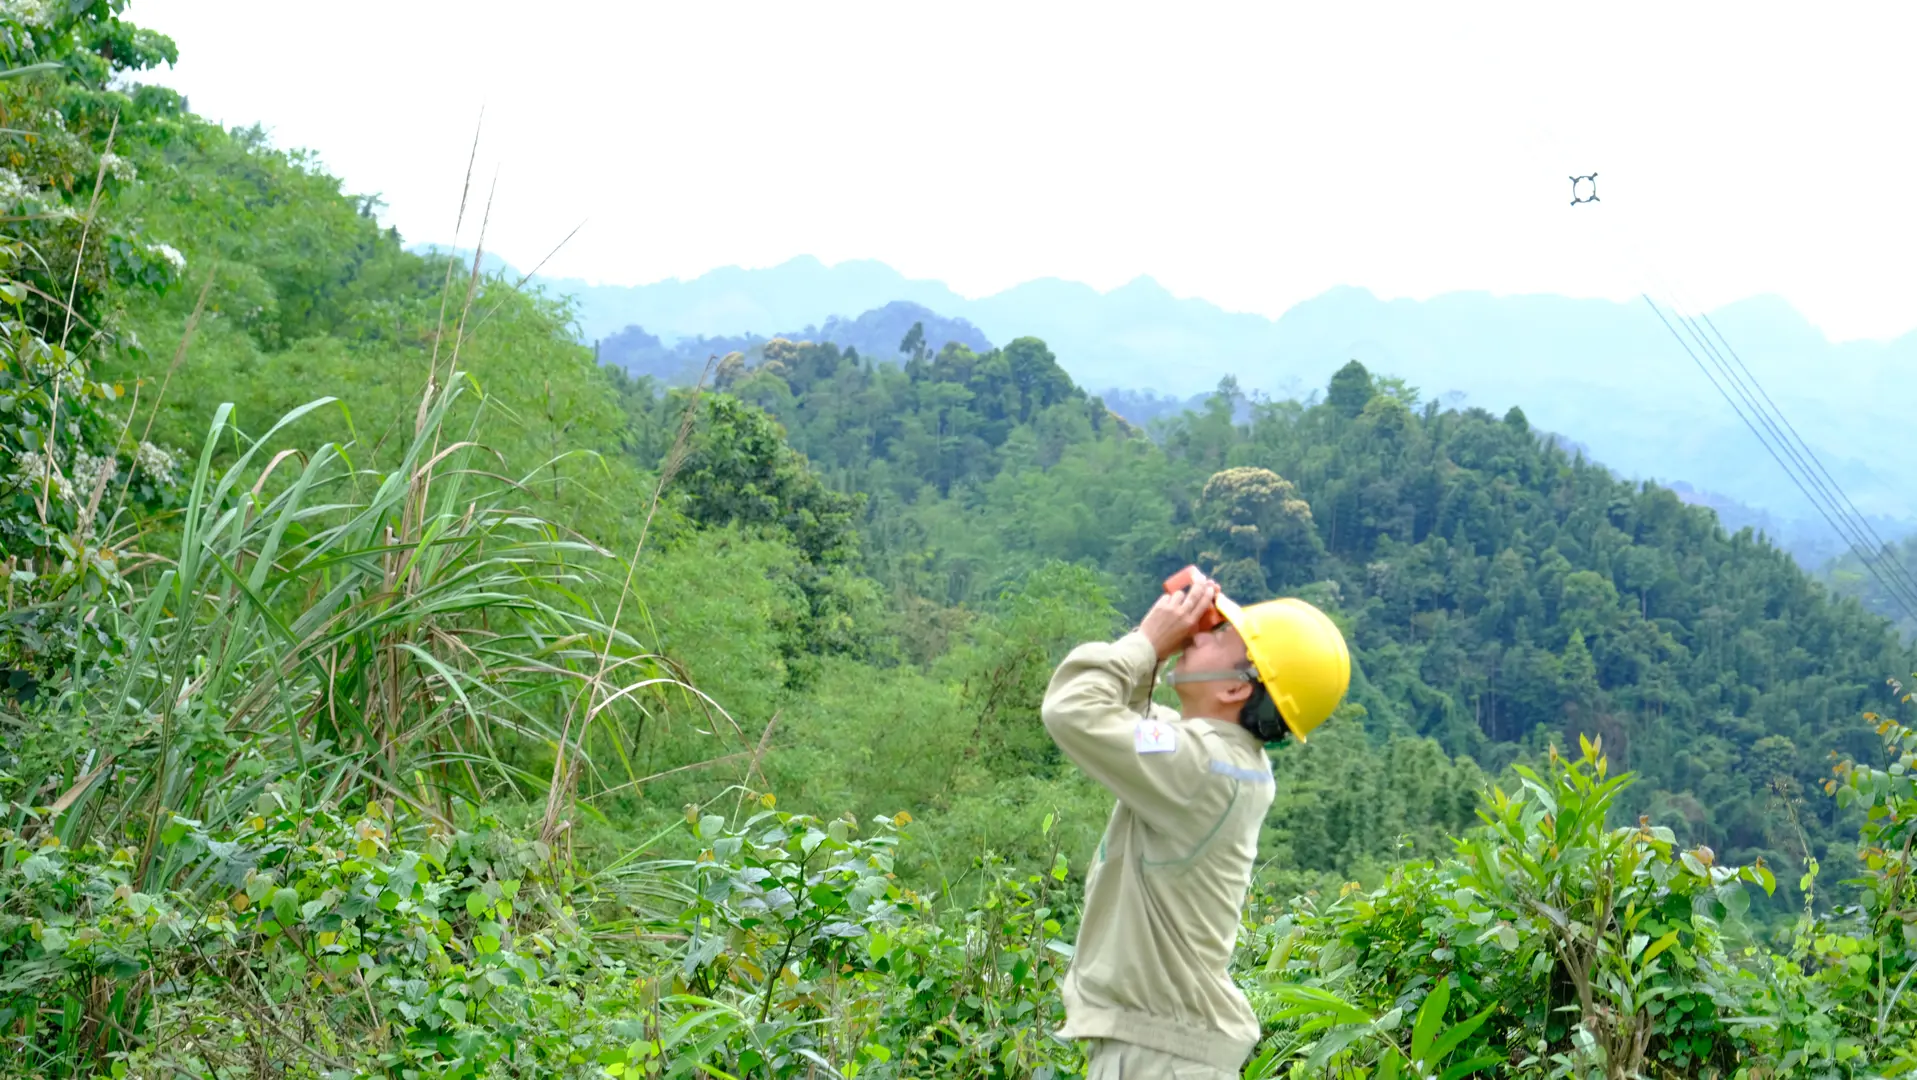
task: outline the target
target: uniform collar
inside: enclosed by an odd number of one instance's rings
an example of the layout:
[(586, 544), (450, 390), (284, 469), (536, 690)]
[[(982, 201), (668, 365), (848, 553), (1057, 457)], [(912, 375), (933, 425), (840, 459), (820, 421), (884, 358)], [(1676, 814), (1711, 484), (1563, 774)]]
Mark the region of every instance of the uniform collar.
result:
[(1193, 721), (1203, 723), (1228, 740), (1234, 740), (1247, 748), (1262, 750), (1262, 745), (1253, 734), (1236, 722), (1220, 720), (1207, 717), (1189, 717)]

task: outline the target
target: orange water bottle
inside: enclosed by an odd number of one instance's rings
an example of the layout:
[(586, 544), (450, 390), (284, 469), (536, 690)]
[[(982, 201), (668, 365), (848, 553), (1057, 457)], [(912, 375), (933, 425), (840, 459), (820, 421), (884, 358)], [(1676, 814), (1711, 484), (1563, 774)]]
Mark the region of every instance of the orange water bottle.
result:
[[(1174, 594), (1211, 580), (1193, 564), (1177, 572), (1164, 582), (1164, 589), (1167, 594)], [(1200, 631), (1213, 629), (1223, 621), (1223, 615), (1213, 606), (1206, 609), (1197, 627)]]

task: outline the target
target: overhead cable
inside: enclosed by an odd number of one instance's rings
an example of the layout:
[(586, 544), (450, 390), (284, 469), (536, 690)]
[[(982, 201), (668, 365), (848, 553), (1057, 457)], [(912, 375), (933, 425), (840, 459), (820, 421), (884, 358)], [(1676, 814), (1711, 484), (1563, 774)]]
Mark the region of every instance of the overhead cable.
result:
[[(1894, 550), (1880, 535), (1785, 416), (1708, 315), (1700, 312), (1698, 317), (1716, 338), (1756, 389), (1805, 456), (1845, 504), (1854, 523), (1868, 539), (1874, 552), (1881, 553)], [(1890, 574), (1909, 597), (1917, 598), (1917, 577), (1894, 556), (1885, 559)]]
[[(1798, 489), (1860, 560), (1886, 593), (1913, 619), (1917, 619), (1917, 597), (1910, 596), (1890, 583), (1853, 532), (1838, 524), (1837, 518), (1843, 516), (1840, 508), (1830, 506), (1813, 494), (1806, 482), (1785, 460), (1757, 420), (1750, 413), (1762, 413), (1747, 394), (1741, 394), (1750, 405), (1749, 413), (1692, 347), (1648, 294), (1642, 294), (1647, 304), (1699, 369)], [(1763, 423), (1771, 423), (1765, 415)], [(1726, 369), (1726, 382), (1730, 374)]]
[[(1769, 445), (1781, 446), (1805, 482), (1798, 484), (1861, 562), (1876, 576), (1891, 598), (1908, 611), (1917, 607), (1917, 588), (1895, 559), (1884, 559), (1884, 544), (1841, 486), (1818, 461), (1800, 436), (1794, 441), (1784, 433), (1786, 428), (1795, 437), (1795, 430), (1741, 358), (1736, 360), (1742, 379), (1698, 325), (1698, 320), (1707, 316), (1689, 317), (1674, 308), (1673, 312), (1744, 401), (1749, 410), (1761, 420), (1771, 437), (1753, 431)], [(1732, 351), (1726, 338), (1712, 326), (1725, 351)]]

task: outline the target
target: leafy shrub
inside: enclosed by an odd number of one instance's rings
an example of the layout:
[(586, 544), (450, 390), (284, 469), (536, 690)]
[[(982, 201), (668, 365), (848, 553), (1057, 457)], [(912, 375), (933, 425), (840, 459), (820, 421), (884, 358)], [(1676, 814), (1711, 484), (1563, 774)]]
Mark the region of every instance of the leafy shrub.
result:
[(160, 849), (189, 862), (188, 886), (154, 894), (137, 888), (142, 854), (127, 848), (65, 848), (45, 829), (7, 835), (0, 847), (0, 1030), (5, 1030), (13, 1068), (43, 1076), (84, 1076), (108, 1065), (115, 1075), (214, 1076), (250, 1071), (269, 1061), (281, 1075), (583, 1075), (580, 1046), (606, 1040), (629, 985), (618, 957), (601, 951), (568, 901), (568, 884), (541, 845), (507, 837), (485, 821), (468, 833), (394, 822), (373, 803), (360, 816), (300, 805), (283, 788), (258, 797), (255, 815), (231, 829), (211, 831), (177, 817), (161, 833)]
[[(1630, 777), (1611, 774), (1597, 744), (1585, 741), (1576, 760), (1552, 754), (1544, 775), (1520, 767), (1520, 791), (1491, 790), (1481, 826), (1456, 841), (1452, 857), (1404, 864), (1374, 891), (1349, 887), (1329, 902), (1309, 894), (1255, 921), (1243, 952), (1242, 981), (1274, 1031), (1252, 1075), (1461, 1076), (1495, 1066), (1496, 1075), (1538, 1077), (1892, 1077), (1917, 1072), (1917, 1009), (1905, 994), (1917, 961), (1917, 908), (1909, 902), (1913, 822), (1917, 820), (1917, 730), (1872, 716), (1887, 751), (1887, 766), (1843, 760), (1826, 788), (1842, 804), (1863, 807), (1861, 904), (1826, 916), (1811, 903), (1819, 870), (1811, 859), (1799, 884), (1807, 898), (1804, 912), (1775, 952), (1761, 944), (1747, 919), (1750, 886), (1777, 888), (1768, 866), (1721, 866), (1708, 848), (1678, 849), (1669, 830), (1645, 821), (1614, 828), (1605, 819)], [(1402, 1025), (1415, 1012), (1427, 1054)], [(1433, 1041), (1441, 1029), (1457, 1039)]]
[(1048, 1035), (1061, 1021), (1055, 987), (1070, 956), (1063, 922), (1071, 899), (1062, 855), (1047, 874), (1016, 874), (992, 860), (982, 902), (949, 917), (890, 873), (906, 814), (858, 825), (763, 809), (731, 827), (718, 815), (693, 815), (692, 836), (707, 846), (697, 859), (632, 865), (577, 880), (544, 845), (515, 838), (484, 819), (470, 832), (385, 815), (376, 801), (358, 815), (298, 804), (287, 786), (259, 795), (252, 817), (226, 830), (175, 817), (161, 831), (158, 853), (190, 867), (183, 886), (156, 895), (137, 888), (142, 852), (91, 845), (68, 850), (44, 827), (0, 835), (0, 1023), (14, 1064), (35, 1075), (219, 1076), (263, 1067), (290, 1076), (414, 1075), (807, 1076), (1041, 1076), (1071, 1069), (1077, 1051)]
[[(910, 815), (874, 818), (870, 837), (849, 816), (828, 822), (772, 810), (772, 797), (763, 797), (765, 809), (728, 828), (720, 815), (702, 816), (694, 827), (710, 846), (686, 868), (698, 883), (698, 897), (679, 922), (687, 942), (675, 965), (674, 986), (708, 1006), (741, 1034), (707, 1049), (731, 1075), (806, 1076), (813, 1064), (849, 1077), (944, 1076), (995, 1078), (1055, 1075), (1077, 1062), (1076, 1050), (1048, 1035), (1064, 1021), (1055, 989), (1072, 952), (1063, 937), (1071, 897), (1066, 859), (1056, 851), (1049, 872), (1019, 874), (990, 854), (982, 860), (986, 883), (977, 904), (942, 915), (933, 898), (904, 887), (893, 872), (895, 849)], [(762, 1032), (780, 1031), (777, 1050)]]

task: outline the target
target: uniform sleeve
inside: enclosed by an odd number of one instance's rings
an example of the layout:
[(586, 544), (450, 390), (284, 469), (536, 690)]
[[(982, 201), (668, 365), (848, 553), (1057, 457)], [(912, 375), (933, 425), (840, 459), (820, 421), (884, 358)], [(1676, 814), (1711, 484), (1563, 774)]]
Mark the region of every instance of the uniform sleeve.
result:
[(1144, 715), (1157, 665), (1156, 652), (1146, 638), (1134, 632), (1114, 643), (1085, 644), (1075, 649), (1055, 672), (1043, 702), (1042, 717), (1047, 730), (1063, 753), (1154, 829), (1192, 843), (1212, 824), (1216, 808), (1207, 804), (1221, 789), (1207, 782), (1208, 752), (1188, 730), (1173, 729), (1176, 748), (1167, 752), (1138, 752), (1139, 725), (1153, 722)]

